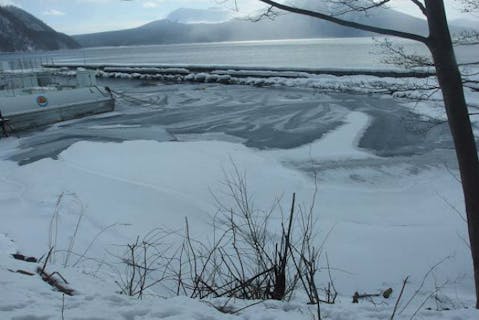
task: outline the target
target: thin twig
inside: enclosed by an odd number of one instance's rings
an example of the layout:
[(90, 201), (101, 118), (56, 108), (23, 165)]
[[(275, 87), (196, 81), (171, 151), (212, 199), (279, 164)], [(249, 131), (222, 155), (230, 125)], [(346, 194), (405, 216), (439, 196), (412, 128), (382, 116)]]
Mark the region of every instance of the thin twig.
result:
[(409, 276), (404, 279), (401, 290), (395, 304), (392, 315), (391, 314), (390, 320), (393, 320), (395, 316), (396, 312), (400, 302), (406, 286), (409, 278)]

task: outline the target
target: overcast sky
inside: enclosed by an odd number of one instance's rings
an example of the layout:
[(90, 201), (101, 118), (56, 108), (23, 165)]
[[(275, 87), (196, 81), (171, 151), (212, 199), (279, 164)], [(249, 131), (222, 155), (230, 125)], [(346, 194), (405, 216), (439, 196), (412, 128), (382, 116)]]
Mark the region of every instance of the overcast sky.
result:
[[(220, 7), (230, 10), (234, 10), (234, 0), (133, 0), (129, 1), (121, 0), (0, 0), (0, 4), (11, 4), (16, 5), (35, 15), (58, 31), (70, 34), (88, 33), (136, 27), (146, 23), (166, 17), (172, 11), (178, 8), (203, 8)], [(410, 0), (393, 0), (395, 8), (413, 15), (420, 16), (418, 10), (411, 4)], [(241, 12), (251, 12), (260, 8), (260, 2), (256, 0), (237, 0)], [(460, 16), (458, 0), (446, 0), (450, 17), (454, 19)]]

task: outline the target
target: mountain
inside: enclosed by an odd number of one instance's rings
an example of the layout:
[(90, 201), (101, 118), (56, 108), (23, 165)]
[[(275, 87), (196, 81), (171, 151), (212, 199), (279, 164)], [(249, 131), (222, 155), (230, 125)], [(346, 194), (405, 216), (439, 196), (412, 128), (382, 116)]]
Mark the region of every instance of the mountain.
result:
[(200, 9), (183, 8), (179, 8), (168, 15), (166, 19), (173, 22), (189, 24), (194, 23), (219, 23), (231, 20), (232, 16), (231, 12), (224, 10), (220, 8)]
[[(183, 9), (167, 19), (156, 21), (137, 28), (117, 31), (73, 36), (83, 46), (89, 47), (96, 46), (115, 46), (203, 42), (254, 40), (296, 39), (305, 38), (350, 37), (370, 36), (371, 33), (344, 27), (314, 18), (291, 14), (280, 15), (274, 20), (267, 19), (256, 22), (244, 19), (234, 19), (220, 23), (180, 23), (187, 21), (192, 21), (191, 13), (196, 11), (187, 11)], [(425, 34), (427, 29), (426, 21), (389, 9), (377, 8), (366, 15), (358, 13), (344, 15), (344, 19), (410, 32)], [(176, 17), (182, 17), (174, 21)]]
[(59, 33), (29, 13), (19, 8), (12, 6), (0, 6), (0, 52), (28, 51), (45, 50), (53, 50), (75, 48), (81, 47), (75, 40), (65, 34)]

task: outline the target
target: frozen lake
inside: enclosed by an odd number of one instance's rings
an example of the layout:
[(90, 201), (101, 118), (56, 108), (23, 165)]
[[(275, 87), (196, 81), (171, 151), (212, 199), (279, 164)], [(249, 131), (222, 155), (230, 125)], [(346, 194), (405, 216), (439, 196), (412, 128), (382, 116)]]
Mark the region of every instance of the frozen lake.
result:
[[(251, 148), (261, 150), (290, 150), (311, 144), (348, 122), (348, 113), (360, 112), (368, 116), (366, 128), (353, 144), (366, 151), (385, 158), (381, 162), (418, 162), (418, 165), (451, 162), (451, 148), (450, 135), (446, 124), (434, 119), (419, 117), (402, 105), (401, 101), (386, 97), (348, 94), (344, 93), (323, 93), (315, 89), (285, 88), (259, 88), (248, 86), (208, 84), (172, 84), (150, 83), (146, 87), (144, 82), (132, 80), (101, 80), (101, 85), (108, 85), (122, 95), (117, 98), (116, 112), (104, 115), (59, 124), (31, 136), (27, 132), (18, 150), (9, 158), (24, 164), (47, 157), (54, 157), (74, 143), (82, 140), (116, 142), (143, 139), (162, 141), (182, 141), (215, 140), (240, 143)], [(295, 163), (302, 168), (305, 163)], [(364, 160), (358, 160), (361, 166)], [(328, 165), (322, 161), (321, 166)]]
[[(319, 191), (314, 210), (319, 222), (317, 232), (321, 241), (334, 228), (327, 244), (328, 255), (337, 267), (348, 272), (337, 272), (337, 286), (349, 301), (350, 294), (359, 289), (371, 292), (385, 286), (397, 288), (405, 275), (412, 275), (416, 284), (431, 267), (446, 256), (456, 254), (436, 274), (445, 279), (463, 277), (455, 282), (454, 292), (469, 297), (472, 290), (470, 260), (461, 237), (466, 235), (463, 222), (440, 198), (444, 197), (461, 211), (461, 194), (455, 176), (455, 160), (447, 125), (437, 120), (417, 115), (404, 105), (405, 101), (384, 96), (360, 95), (298, 88), (264, 87), (212, 84), (170, 84), (125, 80), (101, 80), (101, 85), (108, 85), (118, 91), (118, 103), (115, 112), (57, 124), (43, 129), (0, 140), (0, 169), (8, 174), (0, 181), (0, 201), (5, 222), (0, 230), (34, 254), (40, 254), (45, 246), (46, 232), (58, 195), (63, 192), (78, 197), (69, 203), (61, 221), (62, 236), (66, 238), (77, 220), (78, 203), (84, 205), (85, 213), (79, 238), (75, 245), (84, 249), (97, 232), (112, 224), (121, 223), (123, 227), (106, 231), (89, 254), (100, 257), (112, 245), (149, 232), (154, 225), (178, 231), (187, 216), (198, 235), (208, 235), (211, 218), (218, 209), (216, 199), (231, 201), (224, 187), (225, 175), (232, 173), (233, 162), (246, 177), (257, 210), (267, 210), (277, 198), (281, 207), (274, 213), (277, 218), (290, 203), (290, 194), (298, 193), (298, 203), (309, 207), (318, 180)], [(24, 232), (25, 226), (33, 226), (35, 232)]]
[[(159, 81), (107, 79), (101, 78), (98, 85), (113, 87), (117, 97), (117, 108), (114, 112), (62, 123), (0, 140), (0, 170), (6, 174), (0, 178), (0, 205), (2, 209), (2, 224), (0, 228), (0, 266), (0, 275), (7, 290), (16, 293), (0, 300), (0, 308), (17, 317), (39, 314), (53, 320), (60, 309), (49, 287), (38, 281), (34, 283), (19, 281), (19, 276), (6, 270), (22, 268), (7, 254), (20, 251), (39, 257), (46, 252), (53, 213), (58, 212), (58, 257), (51, 270), (59, 266), (62, 252), (67, 252), (72, 233), (79, 226), (73, 252), (88, 251), (88, 257), (76, 267), (60, 269), (80, 294), (76, 305), (67, 300), (67, 313), (80, 312), (91, 317), (98, 317), (97, 309), (104, 310), (105, 318), (121, 318), (125, 314), (120, 307), (103, 308), (113, 301), (126, 305), (116, 293), (116, 252), (139, 235), (149, 234), (155, 226), (174, 234), (181, 230), (186, 216), (191, 224), (193, 237), (212, 237), (211, 221), (221, 207), (234, 208), (233, 198), (224, 185), (236, 168), (245, 179), (255, 212), (268, 212), (274, 203), (272, 235), (280, 228), (280, 217), (289, 210), (291, 193), (297, 193), (298, 210), (310, 208), (314, 213), (316, 242), (324, 246), (328, 262), (320, 261), (322, 267), (331, 261), (335, 285), (345, 303), (329, 306), (344, 319), (342, 308), (351, 308), (350, 297), (354, 291), (374, 292), (391, 286), (398, 293), (405, 276), (411, 276), (407, 294), (411, 295), (432, 266), (443, 260), (420, 294), (419, 302), (435, 288), (437, 278), (448, 282), (441, 292), (447, 299), (452, 319), (473, 319), (473, 310), (462, 307), (472, 305), (474, 291), (469, 250), (463, 241), (467, 234), (464, 222), (451, 207), (463, 212), (462, 195), (456, 178), (457, 169), (448, 126), (441, 119), (443, 109), (433, 103), (423, 104), (380, 94), (363, 95), (312, 88), (273, 86), (260, 87), (209, 83), (163, 83)], [(389, 319), (392, 303), (372, 308), (368, 303), (347, 312), (371, 320), (378, 311)], [(38, 302), (11, 307), (33, 292)], [(310, 319), (308, 311), (297, 316), (270, 317), (276, 319)], [(167, 283), (151, 291), (158, 295), (170, 292)], [(425, 318), (440, 318), (444, 313), (424, 310)], [(157, 318), (157, 313), (146, 309), (140, 317)], [(326, 283), (328, 272), (319, 272), (320, 283)], [(97, 263), (98, 256), (106, 261), (101, 270)], [(414, 303), (405, 313), (409, 316), (417, 307)], [(252, 312), (261, 316), (267, 308)], [(440, 114), (436, 117), (429, 111), (434, 108)], [(59, 195), (66, 196), (59, 207)], [(210, 319), (225, 319), (223, 314)], [(42, 314), (35, 310), (41, 305)]]
[[(282, 40), (209, 43), (161, 45), (118, 47), (88, 48), (77, 50), (70, 50), (32, 54), (0, 54), (0, 61), (9, 61), (17, 67), (21, 67), (21, 60), (40, 62), (51, 61), (67, 63), (138, 63), (185, 64), (218, 64), (244, 66), (314, 68), (390, 68), (394, 66), (383, 63), (384, 55), (379, 45), (381, 38), (376, 39), (368, 38), (334, 38), (326, 39)], [(400, 40), (394, 40), (408, 51), (427, 55), (426, 48), (421, 44)], [(470, 61), (476, 56), (477, 48), (472, 46), (458, 48), (459, 60)]]

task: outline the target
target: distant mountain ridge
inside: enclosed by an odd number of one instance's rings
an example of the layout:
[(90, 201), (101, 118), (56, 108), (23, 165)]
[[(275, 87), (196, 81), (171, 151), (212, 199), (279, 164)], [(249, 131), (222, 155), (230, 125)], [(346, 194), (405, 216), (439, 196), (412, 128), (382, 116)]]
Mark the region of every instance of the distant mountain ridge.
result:
[[(170, 17), (166, 19), (152, 22), (138, 28), (73, 36), (82, 46), (90, 47), (95, 46), (116, 46), (162, 44), (204, 42), (238, 41), (249, 40), (267, 40), (313, 38), (352, 37), (371, 36), (371, 33), (344, 27), (314, 18), (291, 14), (280, 15), (274, 20), (263, 20), (255, 22), (245, 19), (234, 19), (220, 23), (182, 23), (178, 21), (189, 21), (187, 14), (198, 11), (187, 11), (183, 8), (180, 13), (181, 19), (177, 21)], [(427, 31), (427, 25), (425, 21), (391, 9), (377, 8), (366, 15), (362, 14), (345, 14), (343, 18), (354, 21), (371, 24), (381, 27), (386, 27), (408, 32), (419, 33), (425, 35)], [(314, 6), (317, 1), (310, 1), (310, 6)]]
[(167, 16), (166, 20), (174, 22), (187, 24), (196, 23), (218, 23), (225, 22), (232, 19), (233, 15), (232, 12), (220, 8), (200, 9), (184, 8), (180, 8), (173, 11)]
[(74, 40), (65, 34), (59, 33), (29, 13), (19, 8), (12, 6), (0, 6), (0, 51), (5, 52), (27, 51), (46, 50), (53, 50), (78, 48), (81, 46)]

